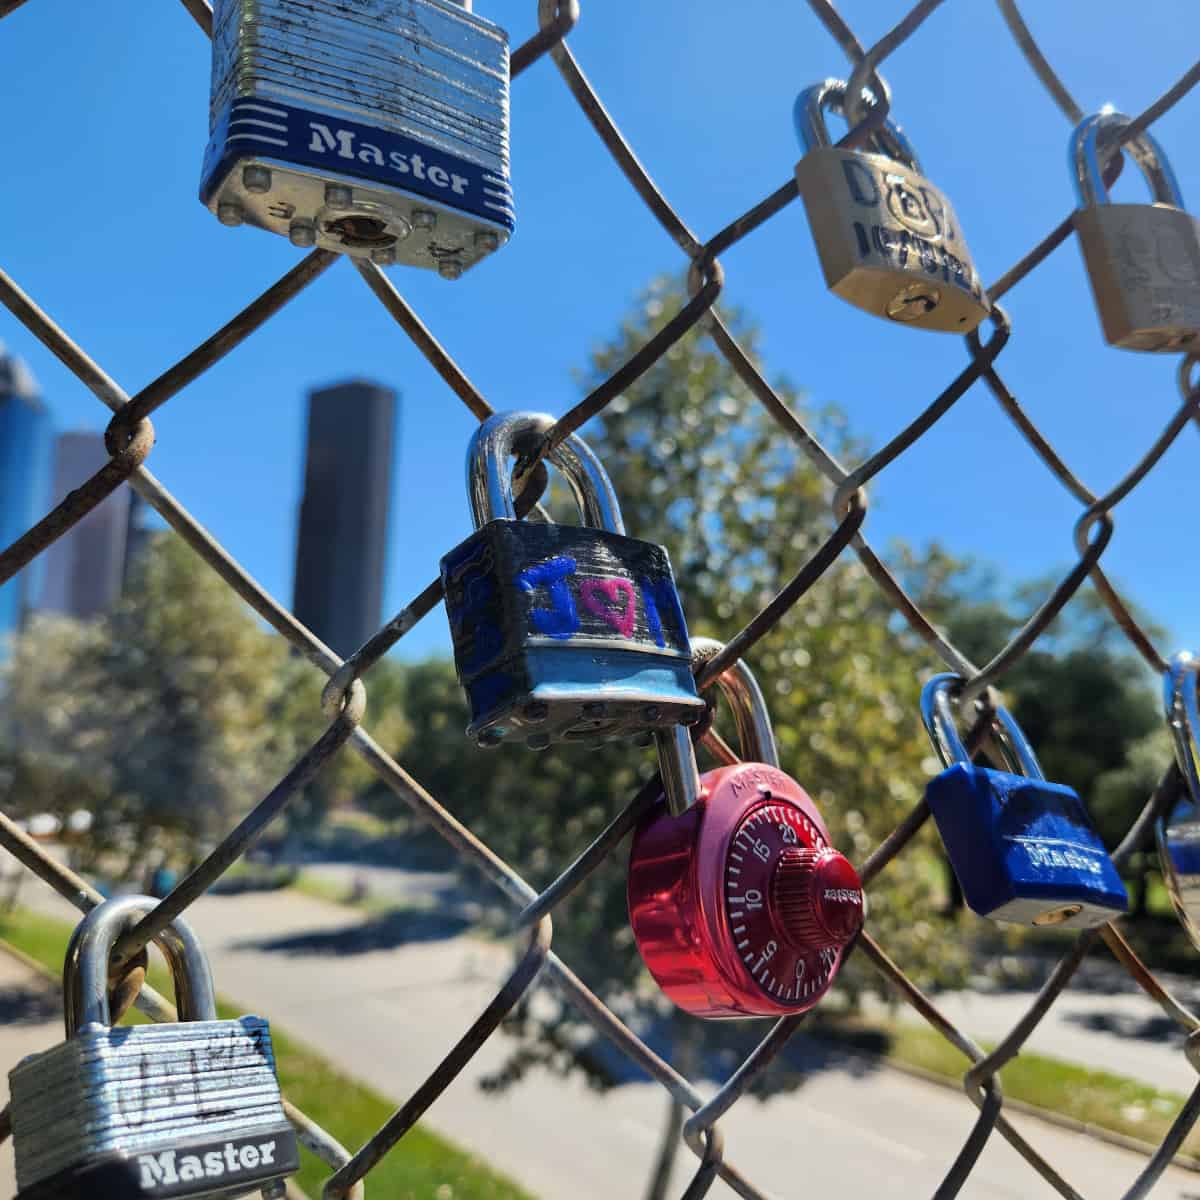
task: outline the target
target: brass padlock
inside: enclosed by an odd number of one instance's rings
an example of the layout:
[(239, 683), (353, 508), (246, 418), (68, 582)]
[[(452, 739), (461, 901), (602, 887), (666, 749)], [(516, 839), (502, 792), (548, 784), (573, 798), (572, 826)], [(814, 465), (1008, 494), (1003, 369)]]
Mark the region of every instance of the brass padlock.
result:
[(1174, 352), (1188, 349), (1200, 342), (1200, 223), (1185, 211), (1175, 174), (1155, 139), (1145, 131), (1124, 143), (1122, 150), (1128, 150), (1152, 189), (1152, 204), (1111, 204), (1101, 174), (1106, 143), (1132, 122), (1129, 117), (1109, 109), (1084, 120), (1071, 135), (1071, 158), (1080, 206), (1074, 215), (1074, 223), (1107, 343), (1116, 347), (1145, 351)]
[(889, 121), (872, 136), (867, 152), (833, 147), (825, 123), (825, 110), (843, 111), (847, 84), (830, 78), (801, 92), (795, 104), (795, 122), (805, 153), (795, 172), (828, 287), (843, 299), (878, 316), (930, 330), (969, 334), (991, 311), (950, 202), (922, 174), (914, 150), (901, 130)]

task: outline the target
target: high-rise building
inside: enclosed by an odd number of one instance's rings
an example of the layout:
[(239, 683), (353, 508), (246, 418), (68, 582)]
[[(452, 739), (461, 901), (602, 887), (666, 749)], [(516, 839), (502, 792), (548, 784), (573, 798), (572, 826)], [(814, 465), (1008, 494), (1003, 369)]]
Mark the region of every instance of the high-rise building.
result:
[[(7, 353), (0, 342), (0, 550), (5, 549), (46, 514), (51, 444), (51, 420), (32, 375), (22, 360)], [(6, 583), (0, 585), (0, 655), (4, 654), (3, 641), (18, 630), (35, 597), (43, 565), (40, 556)]]
[[(46, 552), (45, 577), (38, 608), (87, 620), (110, 612), (121, 592), (131, 491), (124, 483), (54, 543)], [(110, 460), (101, 433), (67, 432), (55, 438), (52, 505), (58, 503)]]
[(294, 601), (294, 614), (343, 658), (357, 649), (381, 624), (397, 405), (396, 391), (379, 384), (357, 380), (313, 391), (309, 395), (305, 474), (297, 543)]
[(139, 558), (156, 532), (156, 528), (153, 523), (154, 511), (148, 503), (136, 492), (131, 489), (129, 491), (129, 502), (126, 537), (124, 551), (122, 586), (128, 587)]

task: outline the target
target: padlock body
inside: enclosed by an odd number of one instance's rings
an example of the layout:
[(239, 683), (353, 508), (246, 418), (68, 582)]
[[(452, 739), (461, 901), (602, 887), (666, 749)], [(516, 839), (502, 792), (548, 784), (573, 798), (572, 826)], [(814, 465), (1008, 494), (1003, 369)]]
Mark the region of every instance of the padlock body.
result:
[(1183, 210), (1164, 204), (1108, 204), (1080, 208), (1074, 213), (1074, 223), (1106, 341), (1116, 347), (1143, 351), (1184, 352), (1200, 344), (1200, 222)]
[(443, 263), (463, 271), (509, 239), (514, 225), (509, 169), (508, 42), (504, 31), (449, 0), (352, 0), (215, 0), (210, 132), (200, 191), (202, 201), (227, 224), (241, 221), (291, 238), (298, 245), (313, 245), (363, 258), (444, 270)]
[(805, 155), (796, 166), (796, 177), (828, 287), (837, 295), (874, 315), (920, 328), (966, 334), (975, 328), (991, 310), (949, 200), (923, 176), (880, 154), (818, 146)]
[(487, 524), (441, 560), (441, 573), (458, 674), (471, 706), (470, 736), (485, 746), (523, 737), (539, 748), (558, 741), (607, 739), (699, 720), (706, 708), (694, 685), (686, 624), (665, 549), (648, 542), (593, 528), (501, 519)]
[(1004, 772), (959, 763), (929, 781), (925, 795), (968, 906), (979, 915), (1001, 922), (1083, 928), (1102, 924), (1127, 910), (1127, 892), (1077, 794), (1069, 787)]
[(208, 1021), (109, 1028), (91, 1023), (58, 1047), (26, 1059), (10, 1072), (11, 1107), (19, 1200), (140, 1200), (144, 1198), (236, 1196), (296, 1172), (299, 1164), (295, 1134), (283, 1111), (267, 1021), (250, 1015), (235, 1021)]
[(706, 1019), (798, 1014), (814, 1006), (828, 990), (843, 960), (844, 948), (798, 953), (773, 926), (770, 880), (781, 853), (790, 846), (829, 847), (829, 834), (813, 801), (794, 779), (768, 764), (744, 763), (704, 774), (701, 800), (679, 817), (671, 817), (662, 801), (640, 822), (631, 845), (627, 890), (631, 927), (646, 966), (666, 995), (683, 1010)]

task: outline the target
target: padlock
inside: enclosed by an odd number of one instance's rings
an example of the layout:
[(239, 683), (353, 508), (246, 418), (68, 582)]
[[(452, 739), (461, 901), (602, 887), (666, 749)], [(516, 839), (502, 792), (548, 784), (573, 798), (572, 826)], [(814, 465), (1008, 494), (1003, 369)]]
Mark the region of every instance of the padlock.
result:
[(1174, 352), (1188, 349), (1200, 342), (1200, 223), (1185, 211), (1176, 176), (1156, 140), (1145, 130), (1124, 144), (1149, 184), (1154, 202), (1147, 204), (1112, 204), (1101, 175), (1105, 146), (1132, 122), (1126, 115), (1109, 110), (1086, 118), (1074, 131), (1070, 145), (1070, 160), (1080, 206), (1073, 219), (1106, 341), (1116, 347), (1145, 351)]
[(468, 0), (214, 0), (209, 140), (202, 173), (201, 200), (226, 225), (248, 224), (286, 236), (298, 247), (316, 246), (387, 265), (398, 263), (429, 268), (452, 280), (510, 239), (514, 224), (509, 168), (509, 70), (507, 33), (472, 12)]
[[(831, 845), (828, 831), (814, 802), (797, 782), (781, 770), (766, 704), (749, 666), (740, 661), (720, 675), (718, 684), (734, 714), (741, 750), (749, 760), (703, 774), (699, 801), (683, 815), (673, 816), (661, 802), (644, 817), (635, 831), (630, 853), (627, 895), (631, 926), (644, 963), (659, 986), (677, 1006), (696, 1017), (717, 1018), (802, 1014), (825, 996), (864, 920), (864, 894), (854, 866)], [(692, 644), (704, 659), (721, 650), (720, 643), (698, 638)]]
[(467, 484), (476, 532), (441, 560), (441, 574), (458, 675), (472, 708), (468, 734), (483, 747), (518, 738), (537, 750), (559, 741), (604, 740), (653, 730), (669, 740), (674, 727), (698, 722), (706, 708), (695, 687), (686, 622), (665, 548), (626, 536), (617, 501), (606, 472), (585, 442), (572, 434), (548, 455), (569, 483), (583, 519), (583, 527), (517, 519), (510, 474), (510, 456), (532, 450), (554, 421), (545, 413), (497, 413), (477, 428), (467, 454)]
[(1158, 821), (1156, 830), (1162, 874), (1177, 915), (1194, 944), (1200, 949), (1200, 768), (1198, 764), (1196, 735), (1200, 728), (1200, 713), (1197, 702), (1197, 672), (1200, 668), (1200, 658), (1185, 652), (1173, 657), (1164, 676), (1164, 697), (1167, 721), (1172, 737), (1176, 760), (1184, 785), (1183, 792), (1166, 815)]
[(999, 922), (1084, 928), (1107, 922), (1127, 910), (1128, 898), (1123, 884), (1078, 794), (1072, 788), (1046, 781), (1037, 758), (1017, 723), (1003, 707), (995, 707), (991, 734), (1009, 770), (975, 767), (956, 729), (952, 701), (963, 680), (955, 674), (939, 674), (926, 683), (921, 696), (922, 718), (933, 744), (946, 769), (927, 783), (925, 795), (968, 907), (978, 914)]
[(263, 1197), (282, 1197), (284, 1179), (299, 1168), (296, 1136), (283, 1111), (268, 1023), (255, 1015), (219, 1021), (209, 966), (197, 938), (180, 917), (155, 939), (172, 968), (180, 1023), (109, 1027), (108, 974), (110, 954), (120, 935), (159, 903), (148, 896), (120, 896), (96, 906), (78, 926), (68, 948), (64, 969), (64, 1007), (68, 1040), (53, 1049), (26, 1058), (9, 1073), (12, 1126), (19, 1200), (140, 1200), (144, 1198), (227, 1198), (261, 1189)]
[(795, 104), (795, 122), (805, 153), (795, 170), (827, 286), (841, 298), (877, 316), (924, 329), (968, 334), (991, 310), (949, 200), (923, 176), (913, 148), (899, 128), (888, 120), (872, 138), (869, 151), (842, 149), (832, 145), (825, 122), (825, 109), (843, 110), (846, 84), (834, 78), (802, 91)]

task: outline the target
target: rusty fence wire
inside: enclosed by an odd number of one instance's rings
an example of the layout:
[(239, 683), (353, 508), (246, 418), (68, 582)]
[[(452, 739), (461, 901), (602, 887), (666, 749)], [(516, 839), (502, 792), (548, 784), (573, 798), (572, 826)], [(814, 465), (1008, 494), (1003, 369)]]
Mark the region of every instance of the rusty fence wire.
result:
[[(794, 177), (708, 239), (697, 237), (651, 178), (593, 88), (568, 43), (581, 14), (579, 0), (538, 0), (538, 32), (510, 56), (513, 78), (533, 68), (556, 70), (617, 166), (689, 263), (689, 300), (644, 347), (557, 421), (520, 468), (522, 483), (550, 450), (600, 412), (692, 329), (703, 329), (777, 424), (830, 485), (829, 536), (753, 620), (704, 665), (697, 682), (704, 688), (753, 647), (845, 552), (851, 549), (899, 615), (963, 681), (963, 698), (983, 697), (1023, 657), (1085, 582), (1090, 581), (1135, 649), (1158, 672), (1168, 664), (1099, 565), (1114, 534), (1114, 510), (1142, 482), (1190, 421), (1200, 422), (1200, 375), (1195, 357), (1183, 358), (1176, 377), (1180, 406), (1169, 424), (1124, 477), (1099, 494), (1084, 484), (1016, 401), (997, 367), (1013, 329), (998, 301), (1071, 235), (1070, 214), (991, 287), (990, 330), (966, 337), (967, 364), (909, 425), (865, 461), (847, 469), (832, 456), (767, 381), (714, 308), (724, 283), (719, 255), (756, 231), (799, 197)], [(424, 1114), (541, 974), (551, 980), (569, 1005), (690, 1111), (682, 1136), (699, 1161), (683, 1195), (702, 1197), (718, 1175), (747, 1199), (766, 1196), (729, 1157), (719, 1121), (760, 1076), (804, 1019), (783, 1017), (710, 1100), (623, 1024), (552, 950), (552, 912), (626, 836), (657, 794), (658, 780), (650, 780), (599, 837), (540, 894), (396, 763), (363, 726), (367, 678), (373, 665), (441, 601), (441, 585), (435, 579), (344, 663), (267, 593), (146, 468), (155, 441), (150, 415), (234, 349), (331, 267), (338, 255), (316, 249), (215, 333), (132, 397), (0, 268), (0, 301), (114, 413), (105, 434), (110, 460), (13, 544), (0, 551), (0, 584), (24, 567), (126, 481), (249, 606), (330, 678), (321, 699), (329, 727), (274, 788), (195, 870), (118, 942), (116, 963), (137, 972), (140, 952), (252, 846), (267, 826), (333, 757), (348, 750), (360, 756), (389, 788), (495, 885), (515, 910), (525, 947), (503, 987), (428, 1078), (368, 1142), (351, 1153), (292, 1105), (286, 1108), (303, 1142), (334, 1169), (323, 1190), (327, 1199), (362, 1196), (370, 1171)], [(928, 431), (977, 382), (982, 382), (1051, 473), (1081, 505), (1074, 531), (1078, 560), (1017, 633), (982, 666), (972, 663), (923, 613), (864, 535), (868, 484)], [(962, 1084), (979, 1115), (934, 1195), (960, 1195), (989, 1136), (999, 1132), (1060, 1196), (1080, 1195), (1005, 1118), (998, 1072), (1021, 1048), (1098, 941), (1189, 1036), (1184, 1049), (1199, 1078), (1164, 1140), (1124, 1195), (1127, 1200), (1147, 1195), (1200, 1115), (1200, 1019), (1170, 995), (1112, 924), (1080, 935), (1049, 977), (1035, 1001), (994, 1050), (987, 1054), (942, 1014), (866, 931), (855, 947), (929, 1024), (972, 1061)], [(860, 146), (888, 115), (888, 89), (877, 72), (887, 57), (912, 37), (943, 0), (919, 0), (877, 44), (866, 48), (828, 0), (807, 2), (850, 63), (848, 98), (868, 86), (879, 100), (838, 144)], [(487, 418), (493, 408), (377, 265), (354, 261), (367, 286), (474, 417)], [(98, 893), (0, 813), (0, 845), (84, 912), (100, 901)], [(1071, 122), (1082, 113), (1042, 53), (1013, 0), (997, 0), (1006, 22), (1036, 75)], [(1174, 766), (1163, 777), (1113, 856), (1119, 866), (1144, 845), (1157, 818), (1184, 786)], [(858, 867), (867, 887), (909, 843), (930, 815), (923, 801)], [(1200, 79), (1199, 62), (1123, 129), (1121, 141), (1134, 137), (1176, 104)], [(173, 1019), (171, 1004), (146, 985), (136, 1002), (153, 1020)], [(180, 0), (204, 35), (213, 33), (208, 0)], [(28, 1), (0, 0), (0, 19)]]

